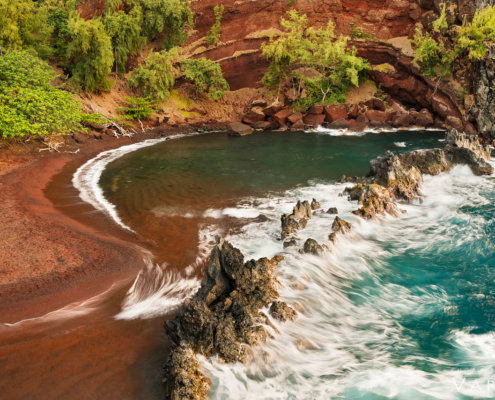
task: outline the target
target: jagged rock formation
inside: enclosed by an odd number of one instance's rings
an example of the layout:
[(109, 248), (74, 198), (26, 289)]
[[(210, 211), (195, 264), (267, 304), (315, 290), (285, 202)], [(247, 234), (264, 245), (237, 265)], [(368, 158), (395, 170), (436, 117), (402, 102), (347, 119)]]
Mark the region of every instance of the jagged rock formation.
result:
[(274, 271), (282, 257), (276, 257), (271, 260), (265, 258), (244, 262), (244, 257), (240, 251), (224, 240), (217, 238), (217, 244), (211, 254), (211, 258), (199, 291), (190, 299), (186, 300), (175, 319), (165, 322), (164, 326), (170, 340), (172, 349), (166, 365), (164, 382), (167, 396), (172, 399), (205, 399), (210, 384), (208, 379), (201, 373), (195, 354), (199, 353), (208, 356), (218, 355), (223, 361), (230, 362), (245, 361), (248, 355), (248, 347), (262, 343), (266, 340), (267, 334), (263, 326), (267, 321), (267, 316), (259, 310), (270, 305), (270, 315), (280, 321), (293, 320), (296, 316), (295, 311), (278, 298), (278, 294), (275, 288), (276, 281)]
[(281, 232), (281, 236), (282, 240), (293, 234), (298, 230), (306, 227), (308, 219), (310, 219), (312, 215), (312, 211), (310, 203), (307, 201), (298, 201), (296, 205), (293, 209), (292, 214), (288, 215), (286, 214), (282, 215), (281, 220), (282, 228)]
[(481, 144), (476, 136), (468, 135), (452, 130), (447, 134), (444, 149), (421, 150), (399, 155), (388, 152), (383, 156), (371, 161), (371, 169), (366, 179), (354, 186), (345, 190), (351, 200), (357, 200), (361, 207), (353, 213), (367, 219), (373, 218), (380, 214), (388, 213), (394, 216), (398, 215), (396, 200), (411, 201), (420, 196), (420, 186), (423, 180), (422, 174), (436, 175), (449, 170), (456, 164), (467, 164), (476, 175), (486, 175), (493, 174), (494, 169), (486, 160), (490, 159), (491, 149)]
[(474, 66), (474, 95), (475, 105), (470, 111), (477, 121), (480, 134), (487, 136), (493, 140), (495, 139), (495, 51), (495, 45), (489, 45), (486, 58)]
[(335, 242), (337, 234), (345, 234), (350, 232), (351, 230), (351, 224), (348, 222), (336, 216), (332, 225), (332, 232), (328, 237), (328, 238), (331, 242)]

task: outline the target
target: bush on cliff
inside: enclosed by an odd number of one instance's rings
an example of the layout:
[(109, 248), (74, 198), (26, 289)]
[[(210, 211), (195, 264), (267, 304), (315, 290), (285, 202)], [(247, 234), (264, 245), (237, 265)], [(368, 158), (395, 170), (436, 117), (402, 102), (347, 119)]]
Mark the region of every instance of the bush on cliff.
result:
[(184, 77), (195, 85), (197, 93), (203, 93), (208, 95), (212, 99), (217, 100), (221, 98), (226, 90), (229, 90), (229, 86), (227, 82), (224, 78), (219, 64), (206, 58), (201, 58), (197, 59), (186, 59), (181, 61), (181, 69), (184, 75)]
[(482, 10), (477, 10), (471, 25), (464, 22), (457, 35), (455, 48), (457, 53), (463, 53), (467, 52), (468, 56), (472, 60), (478, 61), (482, 59), (486, 56), (487, 48), (486, 43), (495, 41), (495, 6), (490, 6)]
[(221, 4), (214, 7), (215, 22), (206, 36), (206, 42), (208, 46), (212, 46), (218, 44), (220, 37), (221, 23), (222, 15), (223, 17), (224, 8), (223, 4)]
[(138, 91), (143, 95), (159, 102), (167, 100), (170, 95), (170, 89), (174, 86), (175, 82), (176, 69), (174, 66), (174, 61), (178, 56), (178, 50), (174, 48), (168, 51), (166, 50), (159, 52), (151, 52), (145, 60), (137, 69), (133, 71), (128, 84), (134, 89)]
[(41, 135), (64, 134), (81, 128), (80, 122), (84, 117), (80, 110), (80, 104), (75, 99), (72, 94), (59, 88), (54, 87), (50, 84), (56, 76), (51, 67), (46, 63), (28, 51), (11, 50), (0, 54), (0, 137), (19, 137)]
[(145, 40), (142, 34), (143, 15), (140, 7), (133, 7), (131, 11), (127, 14), (122, 10), (108, 14), (103, 20), (106, 32), (110, 36), (115, 63), (115, 69), (117, 73), (122, 74), (126, 72), (126, 63), (129, 55), (137, 53)]
[(419, 66), (423, 74), (428, 78), (443, 77), (451, 73), (454, 59), (454, 52), (446, 50), (445, 46), (442, 41), (437, 41), (431, 37), (429, 33), (422, 34), (424, 33), (417, 27), (412, 43), (415, 50), (415, 55), (414, 60)]
[(68, 23), (71, 41), (68, 45), (66, 54), (72, 76), (71, 80), (76, 86), (88, 91), (98, 92), (102, 90), (108, 90), (110, 87), (110, 83), (107, 78), (111, 71), (114, 61), (111, 39), (106, 32), (100, 19), (95, 19), (85, 20), (75, 15)]
[(326, 28), (315, 29), (308, 26), (307, 15), (298, 13), (295, 9), (288, 12), (288, 19), (282, 18), (281, 24), (284, 31), (277, 39), (271, 38), (269, 42), (262, 46), (263, 55), (271, 61), (269, 68), (263, 79), (264, 84), (278, 92), (285, 90), (294, 92), (295, 107), (305, 108), (318, 103), (325, 104), (344, 101), (347, 93), (351, 86), (358, 86), (366, 70), (370, 69), (370, 64), (364, 59), (356, 55), (356, 50), (347, 46), (348, 38), (342, 36), (335, 38), (334, 27), (330, 21)]

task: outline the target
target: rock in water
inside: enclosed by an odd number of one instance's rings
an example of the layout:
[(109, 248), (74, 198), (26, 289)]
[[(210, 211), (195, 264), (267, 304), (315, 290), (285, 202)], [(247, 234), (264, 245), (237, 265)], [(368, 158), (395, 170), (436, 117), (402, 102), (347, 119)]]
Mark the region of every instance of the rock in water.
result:
[(327, 211), (326, 213), (329, 214), (338, 214), (338, 209), (335, 207), (330, 207)]
[(286, 214), (282, 215), (281, 220), (281, 238), (284, 239), (293, 234), (298, 230), (306, 227), (307, 221), (312, 215), (311, 206), (308, 201), (298, 201), (293, 210), (292, 214), (288, 215)]
[(316, 210), (320, 209), (321, 207), (320, 203), (315, 199), (313, 199), (311, 203), (311, 208), (313, 211)]
[(329, 240), (333, 242), (335, 242), (337, 234), (339, 233), (341, 234), (345, 234), (351, 231), (351, 224), (348, 222), (336, 216), (332, 225), (332, 232), (329, 236)]
[(271, 304), (269, 311), (270, 315), (274, 318), (280, 321), (284, 322), (288, 320), (296, 320), (297, 314), (295, 310), (289, 306), (284, 302), (276, 301)]
[(299, 219), (308, 219), (312, 217), (312, 208), (308, 201), (298, 201), (296, 205), (293, 210), (293, 214), (294, 218)]
[(310, 238), (311, 239), (307, 239), (305, 243), (304, 242), (303, 252), (309, 254), (317, 255), (321, 255), (323, 251), (323, 249), (321, 245), (315, 240)]
[(176, 399), (206, 399), (210, 380), (201, 374), (194, 353), (210, 356), (217, 355), (226, 362), (245, 361), (247, 355), (246, 348), (266, 341), (267, 335), (262, 325), (266, 318), (259, 310), (275, 302), (273, 309), (274, 317), (283, 320), (295, 318), (295, 311), (278, 299), (278, 294), (275, 288), (274, 270), (282, 257), (276, 257), (271, 260), (264, 258), (245, 262), (241, 252), (223, 239), (217, 238), (217, 244), (212, 251), (209, 264), (200, 288), (192, 298), (185, 301), (174, 320), (166, 321), (164, 325), (171, 343), (171, 353), (165, 366), (166, 376), (164, 380), (167, 398)]

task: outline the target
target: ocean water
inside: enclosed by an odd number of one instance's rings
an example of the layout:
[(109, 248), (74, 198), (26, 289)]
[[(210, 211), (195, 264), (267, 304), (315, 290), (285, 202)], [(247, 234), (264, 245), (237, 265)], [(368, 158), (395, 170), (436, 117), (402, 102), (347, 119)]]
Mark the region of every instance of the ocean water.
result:
[[(443, 135), (431, 132), (396, 132), (384, 134), (347, 137), (318, 134), (273, 134), (231, 139), (223, 135), (189, 137), (161, 143), (126, 154), (104, 165), (98, 180), (105, 201), (112, 205), (117, 216), (126, 226), (145, 235), (154, 233), (141, 224), (142, 217), (162, 221), (164, 229), (174, 229), (165, 223), (168, 218), (200, 219), (197, 234), (201, 257), (205, 258), (220, 221), (239, 221), (235, 229), (225, 231), (227, 238), (249, 258), (284, 256), (277, 272), (281, 297), (300, 312), (296, 321), (282, 324), (273, 321), (272, 334), (266, 345), (255, 349), (253, 360), (246, 364), (225, 364), (213, 359), (201, 359), (201, 365), (212, 380), (210, 399), (494, 399), (495, 392), (495, 177), (475, 177), (467, 166), (457, 166), (450, 173), (424, 179), (421, 202), (400, 205), (403, 212), (398, 218), (386, 217), (366, 222), (350, 213), (358, 206), (341, 194), (348, 184), (336, 183), (340, 175), (365, 175), (370, 159), (388, 150), (401, 151), (438, 146)], [(118, 318), (149, 318), (167, 314), (198, 287), (193, 272), (201, 264), (195, 263), (187, 277), (168, 273), (167, 264), (154, 264), (150, 261), (149, 272), (140, 274), (124, 302)], [(331, 245), (327, 239), (334, 216), (321, 212), (316, 212), (305, 229), (298, 232), (298, 246), (284, 250), (280, 239), (280, 215), (291, 211), (296, 200), (319, 199), (323, 209), (338, 207), (339, 216), (352, 223), (352, 232)], [(321, 257), (299, 254), (297, 250), (310, 237), (331, 246)], [(142, 282), (154, 279), (156, 284), (149, 286)]]

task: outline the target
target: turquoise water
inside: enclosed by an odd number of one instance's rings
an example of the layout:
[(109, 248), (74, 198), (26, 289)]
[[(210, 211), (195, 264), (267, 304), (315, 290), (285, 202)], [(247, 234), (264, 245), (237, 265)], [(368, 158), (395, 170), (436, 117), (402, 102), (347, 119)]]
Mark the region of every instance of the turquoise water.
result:
[[(128, 198), (125, 193), (167, 183), (176, 190), (181, 188), (181, 178), (185, 176), (182, 192), (171, 199), (164, 195), (153, 200), (154, 207), (165, 200), (177, 212), (181, 201), (186, 214), (193, 206), (209, 215), (228, 216), (245, 222), (242, 228), (232, 232), (226, 237), (249, 257), (271, 256), (281, 253), (285, 258), (278, 270), (281, 296), (299, 310), (298, 320), (283, 324), (272, 321), (276, 329), (268, 328), (273, 336), (264, 347), (255, 349), (251, 363), (234, 365), (203, 359), (202, 366), (212, 379), (211, 399), (495, 399), (495, 177), (475, 177), (467, 166), (457, 166), (448, 174), (425, 178), (422, 202), (400, 205), (404, 212), (397, 218), (385, 217), (375, 221), (365, 221), (351, 214), (358, 207), (341, 195), (346, 185), (334, 181), (343, 174), (360, 175), (366, 172), (369, 159), (388, 149), (400, 151), (438, 146), (440, 134), (396, 133), (381, 136), (345, 137), (286, 135), (270, 135), (246, 138), (198, 137), (162, 144), (130, 154), (109, 166), (103, 177), (105, 192), (112, 201)], [(319, 199), (324, 209), (336, 205), (341, 217), (353, 223), (352, 232), (332, 245), (327, 240), (333, 216), (317, 212), (297, 237), (298, 247), (284, 249), (280, 240), (280, 214), (290, 211), (296, 199)], [(299, 254), (298, 250), (309, 236), (332, 247), (321, 257)], [(215, 222), (202, 227), (212, 235), (205, 235), (207, 243), (215, 232)], [(194, 185), (202, 176), (209, 183), (196, 192)], [(186, 199), (189, 189), (197, 199)], [(151, 180), (146, 171), (153, 171)]]

